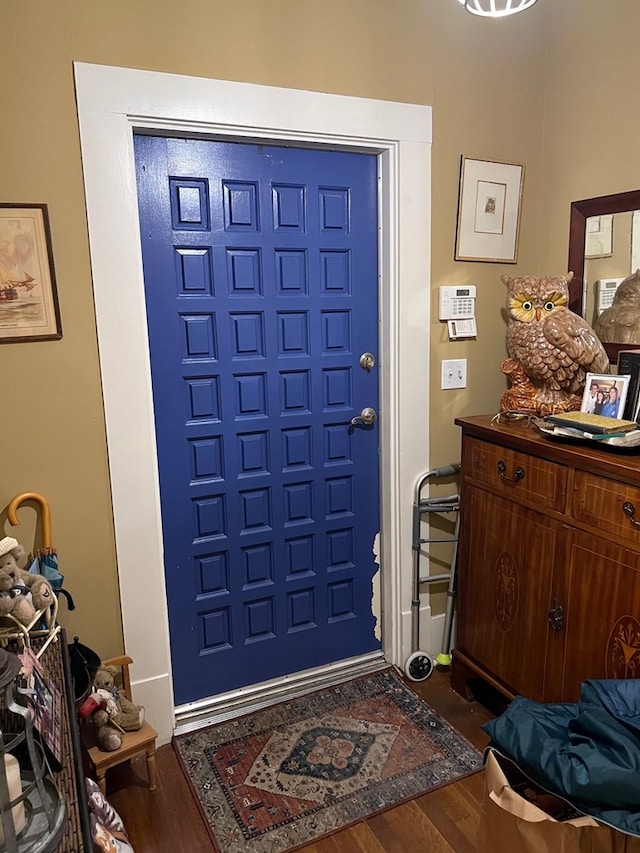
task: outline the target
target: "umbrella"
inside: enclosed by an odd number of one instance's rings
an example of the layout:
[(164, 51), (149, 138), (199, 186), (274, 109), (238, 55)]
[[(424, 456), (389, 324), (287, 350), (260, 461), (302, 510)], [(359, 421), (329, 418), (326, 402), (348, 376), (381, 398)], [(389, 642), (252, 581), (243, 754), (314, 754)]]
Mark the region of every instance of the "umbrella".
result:
[(7, 516), (10, 523), (14, 526), (20, 523), (17, 517), (16, 510), (23, 503), (29, 500), (37, 502), (41, 506), (42, 518), (42, 531), (43, 547), (34, 551), (29, 557), (30, 563), (28, 567), (29, 573), (42, 575), (49, 583), (57, 596), (64, 595), (67, 601), (68, 610), (75, 610), (75, 605), (71, 596), (67, 590), (63, 589), (64, 576), (59, 571), (57, 554), (51, 543), (51, 514), (48, 502), (41, 494), (34, 492), (27, 492), (15, 496), (11, 501), (7, 509)]

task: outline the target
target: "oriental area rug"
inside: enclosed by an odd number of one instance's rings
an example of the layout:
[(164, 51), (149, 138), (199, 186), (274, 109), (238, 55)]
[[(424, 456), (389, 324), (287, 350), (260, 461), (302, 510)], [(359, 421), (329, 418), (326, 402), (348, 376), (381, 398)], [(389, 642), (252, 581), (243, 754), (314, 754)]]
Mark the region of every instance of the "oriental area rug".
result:
[(173, 743), (183, 770), (208, 825), (215, 848), (222, 853), (284, 853), (482, 769), (482, 755), (403, 683), (393, 667), (369, 675), (312, 693), (233, 720), (175, 737)]

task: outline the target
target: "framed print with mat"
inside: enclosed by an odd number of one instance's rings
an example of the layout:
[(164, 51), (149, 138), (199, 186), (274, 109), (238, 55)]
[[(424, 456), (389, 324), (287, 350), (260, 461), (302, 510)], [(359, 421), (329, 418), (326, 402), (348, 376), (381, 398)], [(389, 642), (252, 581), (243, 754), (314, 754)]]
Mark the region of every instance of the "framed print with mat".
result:
[(405, 685), (395, 669), (390, 668), (206, 728), (174, 737), (173, 744), (181, 766), (204, 817), (216, 849), (222, 853), (284, 853), (482, 769), (482, 756), (473, 746)]

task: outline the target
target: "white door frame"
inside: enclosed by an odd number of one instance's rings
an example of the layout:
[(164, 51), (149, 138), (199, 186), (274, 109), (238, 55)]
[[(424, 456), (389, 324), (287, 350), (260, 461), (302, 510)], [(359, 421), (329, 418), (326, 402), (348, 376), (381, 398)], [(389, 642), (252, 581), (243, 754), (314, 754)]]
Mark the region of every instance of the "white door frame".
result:
[[(133, 129), (157, 129), (167, 133), (320, 146), (379, 154), (380, 419), (381, 515), (380, 547), (383, 651), (386, 659), (402, 668), (411, 643), (412, 519), (413, 490), (418, 476), (428, 470), (429, 427), (430, 178), (431, 107), (81, 63), (74, 64), (106, 426), (125, 651), (134, 659), (133, 680), (136, 700), (146, 706), (148, 719), (158, 730), (160, 744), (169, 741), (175, 725), (164, 574), (161, 518), (133, 144)], [(420, 627), (429, 630), (428, 603)], [(421, 648), (430, 648), (430, 637), (422, 634)]]

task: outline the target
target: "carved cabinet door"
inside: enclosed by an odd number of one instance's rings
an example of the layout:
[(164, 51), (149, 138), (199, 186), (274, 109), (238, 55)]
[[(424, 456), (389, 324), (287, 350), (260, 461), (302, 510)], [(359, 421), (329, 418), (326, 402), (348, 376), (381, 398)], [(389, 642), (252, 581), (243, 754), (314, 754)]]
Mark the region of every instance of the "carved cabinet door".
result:
[(563, 661), (562, 670), (558, 667), (552, 677), (550, 670), (549, 699), (571, 702), (578, 700), (581, 681), (589, 679), (612, 678), (634, 678), (640, 676), (640, 555), (597, 536), (571, 530), (567, 539), (566, 557), (559, 566), (556, 590), (559, 600), (564, 606), (563, 626), (549, 643), (559, 642), (563, 648), (563, 655), (554, 656), (554, 660)]
[(549, 635), (549, 614), (552, 596), (553, 569), (560, 546), (561, 525), (540, 514), (475, 487), (468, 487), (463, 515), (465, 535), (461, 537), (457, 649), (467, 655), (516, 693), (540, 701), (544, 699), (545, 665)]

